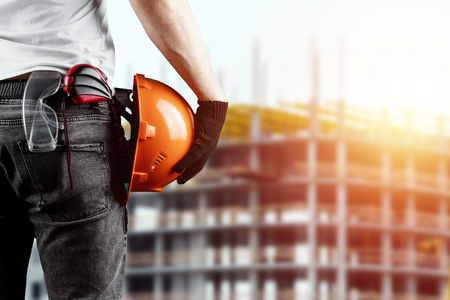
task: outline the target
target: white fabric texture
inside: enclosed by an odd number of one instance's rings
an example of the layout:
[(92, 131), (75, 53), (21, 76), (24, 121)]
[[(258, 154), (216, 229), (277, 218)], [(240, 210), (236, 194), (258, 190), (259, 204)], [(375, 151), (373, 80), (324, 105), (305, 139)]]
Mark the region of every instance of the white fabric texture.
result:
[(0, 80), (16, 76), (36, 70), (54, 70), (64, 74), (71, 67), (77, 64), (84, 63), (94, 65), (106, 73), (108, 79), (112, 80), (114, 73), (114, 47), (112, 37), (108, 25), (106, 0), (0, 0)]

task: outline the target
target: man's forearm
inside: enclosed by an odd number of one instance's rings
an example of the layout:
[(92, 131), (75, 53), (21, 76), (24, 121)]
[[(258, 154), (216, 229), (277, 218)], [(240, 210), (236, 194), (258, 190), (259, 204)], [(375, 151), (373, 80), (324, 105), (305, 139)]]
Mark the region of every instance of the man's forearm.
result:
[(200, 100), (212, 99), (225, 100), (227, 99), (218, 83), (210, 64), (199, 28), (191, 10), (187, 0), (130, 0), (131, 5), (143, 26), (148, 36), (169, 62), (185, 81)]

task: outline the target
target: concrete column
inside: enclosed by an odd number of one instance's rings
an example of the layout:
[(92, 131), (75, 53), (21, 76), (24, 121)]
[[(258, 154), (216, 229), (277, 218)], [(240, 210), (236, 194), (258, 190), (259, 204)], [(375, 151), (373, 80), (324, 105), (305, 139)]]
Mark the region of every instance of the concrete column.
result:
[(308, 211), (311, 217), (307, 229), (307, 239), (309, 260), (308, 271), (308, 281), (310, 289), (308, 292), (307, 299), (314, 300), (315, 290), (317, 278), (316, 269), (316, 259), (315, 254), (317, 245), (316, 236), (316, 226), (317, 204), (317, 187), (316, 183), (317, 173), (317, 144), (316, 135), (313, 134), (307, 145), (308, 149), (307, 150), (308, 173), (309, 181), (307, 189), (307, 197)]
[(193, 273), (195, 274), (190, 274), (187, 278), (188, 284), (188, 288), (186, 292), (188, 293), (188, 299), (193, 300), (197, 300), (202, 299), (204, 298), (205, 286), (206, 282), (204, 273)]
[(336, 148), (336, 156), (338, 168), (338, 182), (336, 187), (337, 227), (337, 299), (345, 299), (347, 292), (347, 249), (348, 248), (347, 241), (347, 195), (346, 186), (343, 180), (345, 178), (346, 170), (346, 145), (344, 140), (339, 139)]
[(392, 300), (393, 293), (392, 284), (392, 277), (390, 273), (386, 273), (382, 274), (382, 300)]
[(416, 268), (416, 251), (415, 242), (415, 238), (411, 233), (410, 236), (408, 238), (408, 254), (409, 252), (408, 263), (409, 267), (410, 267), (414, 269)]
[(252, 226), (250, 227), (249, 238), (249, 246), (252, 251), (252, 262), (255, 262), (255, 258), (254, 254), (257, 249), (259, 243), (258, 239), (257, 230), (256, 224), (257, 220), (255, 213), (258, 207), (258, 193), (256, 189), (256, 186), (252, 186), (249, 196), (249, 203), (250, 211), (252, 211), (253, 212), (252, 217)]
[(232, 298), (233, 289), (232, 288), (232, 282), (229, 275), (222, 275), (221, 281), (220, 284), (220, 300), (231, 300)]
[[(164, 255), (163, 236), (160, 232), (155, 234), (154, 252), (155, 266), (159, 268), (164, 265)], [(154, 294), (155, 300), (164, 300), (164, 294), (163, 296), (164, 291), (163, 286), (163, 275), (159, 274), (154, 274)], [(163, 198), (159, 197), (157, 205), (159, 213), (159, 216), (163, 216), (164, 212)], [(159, 222), (158, 226), (161, 226), (161, 223)]]
[(406, 212), (407, 216), (407, 225), (410, 226), (414, 226), (414, 224), (416, 224), (415, 204), (415, 199), (413, 195), (408, 193), (407, 198)]
[(159, 233), (155, 234), (155, 247), (154, 251), (155, 255), (155, 265), (159, 266), (163, 266), (164, 264), (164, 252), (165, 250), (163, 244), (163, 235)]
[(390, 194), (388, 190), (383, 190), (381, 194), (381, 209), (382, 217), (381, 215), (382, 224), (387, 227), (390, 225), (391, 221), (391, 199)]
[(187, 298), (188, 297), (184, 297), (187, 295), (186, 282), (186, 280), (185, 276), (178, 274), (172, 274), (170, 277), (170, 282), (171, 286), (170, 288), (172, 296), (172, 300), (183, 300)]
[[(309, 223), (307, 228), (308, 232), (307, 239), (308, 237), (307, 243), (309, 248), (308, 251), (309, 256), (308, 261), (309, 261), (308, 270), (308, 277), (309, 285), (311, 289), (309, 292), (308, 299), (313, 300), (315, 299), (315, 288), (317, 284), (316, 259), (317, 240), (316, 233), (316, 218), (312, 217)], [(308, 209), (309, 214), (312, 216), (315, 216), (317, 211), (317, 187), (314, 182), (310, 182), (308, 185), (307, 195)]]
[(337, 254), (338, 258), (337, 265), (337, 299), (345, 299), (346, 294), (347, 290), (347, 270), (346, 266), (347, 264), (346, 257), (348, 244), (347, 246), (347, 234), (346, 217), (347, 205), (346, 186), (342, 183), (338, 183), (337, 188), (337, 217), (338, 221), (337, 228)]
[[(391, 267), (392, 247), (391, 236), (391, 232), (386, 230), (382, 232), (382, 259), (384, 267), (388, 269)], [(391, 200), (389, 191), (383, 189), (382, 193), (381, 198), (382, 223), (385, 228), (389, 228), (391, 221)]]
[(252, 269), (249, 273), (250, 289), (250, 299), (254, 300), (258, 300), (258, 274), (256, 270)]
[(254, 172), (258, 172), (259, 168), (259, 152), (257, 146), (258, 145), (252, 145), (250, 151), (250, 170)]
[(415, 275), (411, 275), (407, 277), (407, 283), (406, 281), (407, 289), (407, 299), (410, 300), (416, 300), (416, 278), (413, 276)]
[(252, 142), (253, 142), (251, 146), (249, 160), (250, 158), (250, 170), (257, 172), (259, 169), (259, 153), (256, 142), (261, 139), (260, 138), (260, 120), (259, 111), (254, 111), (256, 112), (252, 112), (251, 119), (250, 137)]
[(164, 198), (162, 197), (157, 197), (156, 203), (157, 217), (158, 218), (157, 223), (157, 227), (161, 227), (162, 226), (161, 221), (162, 217), (164, 214)]
[(198, 223), (201, 227), (202, 226), (206, 224), (205, 215), (206, 217), (206, 210), (208, 206), (207, 203), (207, 197), (205, 193), (203, 192), (202, 191), (199, 195), (198, 202)]
[(386, 269), (390, 269), (391, 265), (392, 249), (391, 236), (390, 232), (383, 232), (382, 235), (382, 261), (383, 265)]
[(307, 155), (308, 177), (311, 179), (315, 179), (317, 174), (316, 170), (317, 166), (317, 141), (313, 139), (309, 139), (307, 146)]
[[(257, 210), (259, 203), (258, 198), (259, 196), (257, 191), (256, 186), (252, 186), (249, 196), (249, 208), (252, 213), (252, 225), (249, 230), (249, 249), (251, 249), (251, 264), (256, 264), (256, 255), (259, 248), (259, 244), (257, 228), (256, 223), (257, 222), (255, 213)], [(255, 300), (257, 299), (258, 285), (257, 271), (253, 267), (249, 271), (250, 281), (251, 299)]]
[(164, 293), (163, 284), (163, 275), (159, 274), (156, 274), (154, 277), (154, 294), (155, 300), (163, 300), (165, 299), (163, 293)]
[(191, 265), (196, 267), (201, 266), (204, 264), (204, 251), (207, 247), (206, 242), (206, 232), (204, 231), (197, 231), (199, 232), (194, 232), (192, 233), (188, 236), (189, 240), (189, 256), (188, 263)]
[(346, 145), (344, 141), (342, 140), (338, 140), (336, 147), (336, 158), (337, 174), (338, 178), (344, 178), (346, 174), (346, 167), (347, 161), (346, 152)]

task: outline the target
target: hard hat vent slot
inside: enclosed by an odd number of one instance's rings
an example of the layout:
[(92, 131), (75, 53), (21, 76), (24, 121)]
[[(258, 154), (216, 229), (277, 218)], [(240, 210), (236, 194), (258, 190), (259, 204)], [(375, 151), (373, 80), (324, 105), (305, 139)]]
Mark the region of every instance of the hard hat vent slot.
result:
[(152, 171), (156, 169), (156, 167), (164, 161), (167, 157), (167, 155), (161, 152), (160, 151), (154, 160), (153, 163), (150, 168)]

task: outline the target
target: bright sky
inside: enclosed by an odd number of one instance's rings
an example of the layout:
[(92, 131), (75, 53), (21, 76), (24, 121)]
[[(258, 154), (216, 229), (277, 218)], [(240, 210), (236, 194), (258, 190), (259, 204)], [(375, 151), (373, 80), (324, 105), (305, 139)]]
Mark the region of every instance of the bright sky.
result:
[[(384, 103), (392, 107), (405, 105), (409, 102), (418, 110), (442, 111), (443, 104), (450, 112), (450, 36), (447, 31), (450, 27), (450, 1), (436, 0), (317, 0), (191, 0), (190, 4), (200, 26), (214, 70), (223, 80), (223, 87), (230, 101), (250, 103), (252, 99), (252, 51), (255, 40), (259, 40), (261, 57), (267, 67), (267, 102), (274, 105), (279, 98), (286, 102), (307, 101), (311, 96), (311, 41), (315, 39), (320, 57), (320, 101), (338, 99), (340, 92), (338, 76), (339, 72), (339, 50), (344, 44), (344, 97), (348, 102), (369, 107), (380, 107)], [(166, 82), (180, 92), (191, 104), (195, 104), (195, 96), (170, 67), (148, 39), (145, 34), (127, 1), (109, 0), (109, 14), (111, 27), (116, 45), (117, 64), (115, 86), (131, 87), (132, 74), (139, 73)]]

